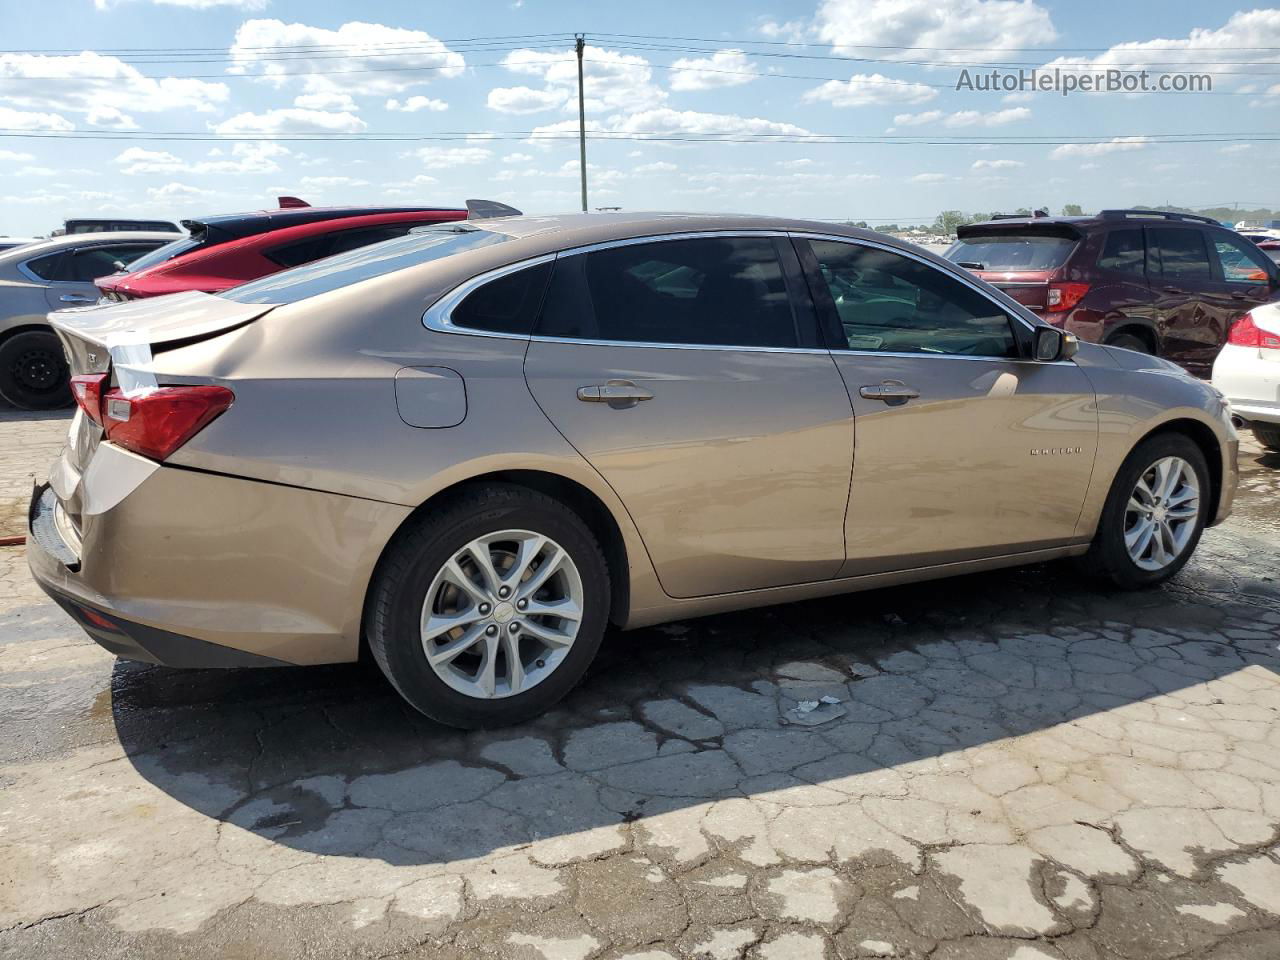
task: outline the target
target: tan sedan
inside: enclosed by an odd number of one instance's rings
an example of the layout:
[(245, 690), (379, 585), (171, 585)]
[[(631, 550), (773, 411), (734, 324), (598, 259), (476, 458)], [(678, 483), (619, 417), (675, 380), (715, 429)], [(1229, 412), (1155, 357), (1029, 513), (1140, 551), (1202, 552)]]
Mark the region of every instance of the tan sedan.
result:
[(363, 640), (399, 691), (426, 715), (463, 727), (513, 723), (549, 708), (581, 678), (611, 624), (626, 627), (1075, 555), (1123, 588), (1156, 584), (1180, 570), (1205, 527), (1231, 510), (1237, 442), (1220, 394), (1165, 361), (1123, 350), (1077, 343), (983, 282), (923, 250), (857, 229), (752, 216), (588, 215), (486, 220), (434, 228), (258, 280), (220, 295), (187, 294), (55, 314), (80, 405), (66, 450), (32, 501), (29, 561), (38, 581), (100, 644), (124, 657), (180, 666), (311, 664), (356, 660)]

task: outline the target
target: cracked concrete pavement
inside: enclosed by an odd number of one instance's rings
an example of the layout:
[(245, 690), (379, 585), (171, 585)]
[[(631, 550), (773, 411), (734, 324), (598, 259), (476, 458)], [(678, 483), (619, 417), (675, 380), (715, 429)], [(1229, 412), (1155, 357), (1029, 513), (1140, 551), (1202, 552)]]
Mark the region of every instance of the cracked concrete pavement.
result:
[[(0, 553), (0, 957), (503, 957), (515, 960), (920, 957), (948, 960), (1274, 959), (1280, 955), (1280, 521), (1280, 459), (1246, 442), (1237, 515), (1207, 535), (1194, 562), (1163, 590), (1115, 594), (1049, 565), (693, 621), (613, 636), (582, 686), (555, 712), (525, 727), (469, 735), (437, 727), (404, 707), (374, 669), (357, 665), (307, 669), (184, 672), (114, 661), (34, 588), (20, 547)], [(836, 695), (848, 714), (816, 728), (785, 725), (783, 715), (799, 700)], [(57, 422), (0, 422), (0, 451), (50, 438)]]

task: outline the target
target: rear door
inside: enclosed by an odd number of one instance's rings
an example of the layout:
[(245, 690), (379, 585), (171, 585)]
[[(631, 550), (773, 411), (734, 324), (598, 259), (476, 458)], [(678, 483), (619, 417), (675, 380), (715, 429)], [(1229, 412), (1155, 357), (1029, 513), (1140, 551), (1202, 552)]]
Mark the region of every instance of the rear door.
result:
[(853, 453), (852, 411), (845, 387), (828, 350), (822, 346), (794, 252), (785, 236), (716, 234), (625, 242), (559, 257), (526, 358), (526, 378), (534, 397), (555, 426), (613, 487), (634, 519), (667, 594), (693, 597), (833, 578), (844, 561), (843, 527)]
[(95, 303), (99, 300), (99, 292), (93, 281), (128, 268), (133, 261), (163, 245), (165, 241), (133, 241), (131, 242), (90, 244), (65, 251), (50, 277), (51, 283), (46, 289), (46, 298), (51, 311)]
[(1206, 300), (1224, 319), (1220, 340), (1215, 344), (1214, 357), (1225, 342), (1232, 323), (1247, 311), (1275, 298), (1280, 282), (1276, 267), (1254, 243), (1224, 231), (1213, 231), (1206, 234), (1217, 276), (1206, 292)]
[(1210, 295), (1216, 280), (1203, 230), (1190, 227), (1147, 226), (1146, 230), (1148, 255), (1148, 276), (1153, 295), (1160, 335), (1162, 355), (1197, 372), (1206, 372), (1225, 338), (1228, 315)]
[(1098, 427), (1094, 393), (1086, 376), (1072, 361), (1041, 363), (1026, 359), (1013, 323), (1023, 324), (990, 297), (929, 263), (896, 250), (839, 238), (797, 240), (820, 316), (827, 320), (836, 361), (856, 411), (856, 450), (846, 529), (846, 576), (903, 569), (1048, 548), (1073, 541), (1093, 466)]

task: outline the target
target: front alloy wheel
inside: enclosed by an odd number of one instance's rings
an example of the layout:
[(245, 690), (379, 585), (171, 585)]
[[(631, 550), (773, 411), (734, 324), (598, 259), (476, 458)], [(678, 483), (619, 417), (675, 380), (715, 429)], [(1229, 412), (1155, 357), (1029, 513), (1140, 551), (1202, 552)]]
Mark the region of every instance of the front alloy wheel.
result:
[(422, 612), (422, 646), (428, 662), (439, 678), (457, 692), (480, 699), (509, 697), (539, 685), (559, 667), (575, 641), (583, 613), (583, 588), (580, 574), (568, 552), (550, 538), (527, 530), (504, 530), (473, 539), (444, 564), (428, 589)]
[(1140, 475), (1129, 498), (1125, 513), (1125, 544), (1131, 559), (1140, 569), (1155, 572), (1164, 569), (1182, 556), (1196, 531), (1200, 508), (1200, 485), (1194, 469), (1186, 460), (1176, 456), (1168, 456), (1157, 461)]

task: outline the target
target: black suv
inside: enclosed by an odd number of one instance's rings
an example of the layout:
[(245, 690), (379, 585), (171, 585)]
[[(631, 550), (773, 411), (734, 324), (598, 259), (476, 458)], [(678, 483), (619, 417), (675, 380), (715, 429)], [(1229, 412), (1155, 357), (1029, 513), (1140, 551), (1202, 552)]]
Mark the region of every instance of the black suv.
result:
[(1200, 375), (1207, 375), (1233, 321), (1256, 305), (1280, 298), (1280, 268), (1251, 242), (1209, 218), (1186, 214), (1141, 210), (1105, 210), (1095, 215), (1078, 217), (1003, 217), (959, 227), (957, 241), (944, 256), (998, 287), (1051, 323), (1088, 340), (1163, 356)]

